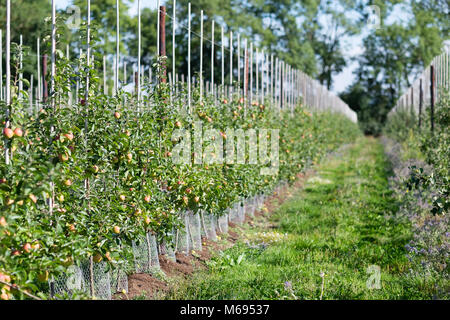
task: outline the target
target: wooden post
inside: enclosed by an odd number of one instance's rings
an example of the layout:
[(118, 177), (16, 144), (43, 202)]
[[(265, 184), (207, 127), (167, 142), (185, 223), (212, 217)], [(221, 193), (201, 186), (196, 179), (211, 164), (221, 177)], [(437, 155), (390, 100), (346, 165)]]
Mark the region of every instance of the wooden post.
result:
[(47, 55), (45, 54), (42, 61), (43, 65), (42, 71), (43, 75), (43, 102), (46, 103), (48, 99), (48, 86), (46, 78), (47, 72)]
[(2, 38), (3, 32), (2, 34), (2, 29), (0, 29), (0, 100), (3, 100), (3, 47)]
[(135, 71), (134, 75), (135, 89), (135, 93), (138, 94), (139, 80), (139, 72)]
[(284, 87), (284, 77), (283, 62), (281, 62), (280, 75), (280, 109), (283, 109), (284, 99), (284, 91), (283, 93)]
[[(159, 46), (158, 44), (159, 52), (159, 57), (166, 56), (166, 52), (165, 31), (165, 20), (166, 10), (165, 6), (160, 6), (159, 9), (159, 25), (158, 23), (159, 29)], [(166, 74), (166, 67), (165, 62), (162, 62), (161, 69), (162, 67), (162, 79), (159, 80), (163, 83), (167, 83)]]
[(419, 129), (421, 126), (421, 118), (422, 114), (423, 100), (423, 94), (422, 79), (420, 79), (419, 96), (419, 113), (418, 118), (419, 116), (419, 123), (418, 121)]
[(435, 88), (435, 72), (434, 67), (432, 64), (430, 67), (430, 102), (431, 112), (430, 116), (431, 126), (431, 131), (434, 132), (434, 114), (435, 94), (434, 95)]

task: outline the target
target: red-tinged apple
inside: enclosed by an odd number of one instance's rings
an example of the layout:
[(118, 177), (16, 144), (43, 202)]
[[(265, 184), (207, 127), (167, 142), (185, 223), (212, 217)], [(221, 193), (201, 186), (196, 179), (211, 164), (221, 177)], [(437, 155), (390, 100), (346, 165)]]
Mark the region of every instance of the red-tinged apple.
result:
[(74, 136), (72, 132), (70, 132), (65, 134), (64, 133), (64, 137), (65, 137), (70, 141), (72, 141), (74, 138)]
[(115, 112), (114, 115), (114, 116), (116, 119), (120, 119), (121, 115), (119, 112)]
[(23, 245), (23, 248), (24, 252), (28, 253), (31, 252), (32, 247), (31, 246), (29, 243), (27, 243)]
[(113, 231), (115, 234), (120, 234), (120, 230), (121, 231), (119, 226), (114, 226)]
[(149, 203), (151, 199), (150, 195), (148, 195), (144, 197), (144, 201), (147, 203)]
[(200, 200), (200, 199), (197, 195), (194, 199), (194, 200), (197, 204)]
[(14, 131), (14, 135), (18, 137), (22, 137), (23, 136), (23, 132), (21, 128), (15, 128)]
[(177, 128), (181, 128), (182, 124), (180, 121), (176, 121), (175, 124), (175, 125)]
[(69, 179), (68, 179), (64, 181), (64, 184), (67, 186), (71, 186), (72, 185), (72, 181)]
[(5, 128), (3, 131), (4, 135), (8, 138), (11, 139), (14, 135), (14, 134), (13, 130), (9, 128)]
[(6, 218), (4, 217), (0, 217), (0, 226), (2, 227), (6, 227), (7, 225)]
[(187, 205), (189, 200), (187, 196), (183, 196), (183, 198), (182, 198), (184, 203), (186, 204), (184, 205)]
[(119, 198), (121, 201), (125, 201), (126, 198), (125, 195), (120, 195)]

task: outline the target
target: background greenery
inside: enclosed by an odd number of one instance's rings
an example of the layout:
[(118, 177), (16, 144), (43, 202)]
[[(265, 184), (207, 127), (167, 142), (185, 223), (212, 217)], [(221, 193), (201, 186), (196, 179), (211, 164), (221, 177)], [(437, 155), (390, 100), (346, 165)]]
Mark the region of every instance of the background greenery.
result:
[[(449, 38), (449, 2), (444, 0), (334, 0), (244, 0), (200, 0), (192, 2), (192, 27), (194, 32), (199, 33), (199, 10), (205, 10), (205, 36), (210, 38), (212, 18), (217, 22), (215, 40), (220, 40), (220, 25), (224, 26), (227, 35), (229, 31), (238, 32), (269, 54), (273, 54), (318, 80), (329, 88), (333, 86), (333, 77), (351, 63), (357, 62), (355, 82), (340, 96), (357, 112), (361, 128), (368, 134), (379, 134), (388, 113), (404, 89), (410, 86), (412, 80), (442, 49), (444, 40)], [(44, 18), (51, 13), (49, 0), (19, 0), (14, 3), (15, 8), (12, 12), (12, 40), (18, 42), (19, 35), (23, 33), (25, 44), (32, 48), (26, 64), (25, 77), (29, 79), (29, 74), (35, 70), (36, 37), (44, 34), (49, 27)], [(92, 1), (92, 18), (99, 41), (95, 52), (100, 56), (106, 54), (111, 67), (115, 50), (116, 16), (115, 0)], [(129, 8), (134, 1), (120, 0), (121, 51), (130, 66), (137, 61), (137, 18), (129, 14)], [(156, 11), (145, 8), (142, 12), (142, 41), (143, 46), (142, 63), (148, 67), (152, 62), (156, 51)], [(176, 36), (176, 64), (178, 72), (187, 74), (187, 32), (179, 25)], [(368, 5), (376, 5), (382, 10), (381, 28), (369, 32), (365, 27)], [(363, 38), (362, 54), (349, 59), (342, 41), (343, 38), (354, 39)], [(72, 53), (77, 53), (80, 47), (80, 32), (67, 30), (59, 46), (65, 50), (66, 43), (70, 44)], [(199, 70), (199, 37), (192, 36), (192, 70)], [(187, 0), (178, 0), (177, 5), (177, 20), (187, 27)], [(82, 16), (86, 17), (86, 0), (72, 0), (82, 11)], [(204, 61), (210, 61), (210, 43), (205, 42)], [(0, 3), (0, 18), (5, 21), (5, 2)], [(210, 73), (211, 63), (205, 63), (205, 75)], [(172, 27), (167, 27), (167, 37), (171, 40)], [(216, 50), (215, 57), (217, 62), (220, 58), (220, 50)], [(171, 0), (166, 11), (172, 15)], [(171, 43), (169, 39), (167, 51), (171, 53)], [(220, 71), (220, 63), (216, 63), (217, 75)], [(132, 81), (132, 73), (128, 72), (128, 81)]]

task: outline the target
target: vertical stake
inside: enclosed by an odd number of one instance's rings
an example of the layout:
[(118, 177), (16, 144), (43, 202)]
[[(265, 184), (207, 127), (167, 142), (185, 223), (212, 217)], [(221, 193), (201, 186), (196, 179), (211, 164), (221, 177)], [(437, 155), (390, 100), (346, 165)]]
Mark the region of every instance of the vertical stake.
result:
[[(159, 36), (158, 34), (159, 43), (158, 41), (159, 55), (161, 57), (166, 56), (166, 52), (165, 31), (165, 22), (166, 10), (165, 6), (160, 6), (159, 9), (159, 17), (158, 22)], [(163, 83), (167, 83), (166, 74), (166, 66), (165, 61), (161, 61), (162, 77), (163, 78), (159, 80)]]
[(230, 31), (229, 45), (230, 49), (230, 101), (232, 100), (233, 78), (233, 33)]
[(214, 40), (214, 29), (215, 23), (213, 19), (212, 24), (212, 32), (211, 51), (211, 91), (214, 96), (214, 45), (215, 47)]
[(422, 82), (422, 78), (420, 79), (419, 88), (419, 122), (418, 124), (420, 129), (421, 125), (422, 108), (423, 106), (423, 91)]
[(188, 109), (190, 113), (192, 113), (191, 106), (191, 80), (192, 82), (191, 75), (191, 4), (189, 1), (188, 6), (188, 77), (187, 81), (188, 85)]
[(141, 91), (140, 93), (141, 87), (140, 89), (141, 83), (141, 2), (142, 1), (138, 0), (138, 62), (137, 83), (137, 91), (138, 109), (139, 111), (139, 105), (141, 98)]
[(46, 53), (43, 57), (43, 62), (42, 60), (43, 66), (43, 71), (42, 69), (43, 77), (43, 102), (46, 103), (48, 98), (48, 86), (46, 78), (47, 72), (47, 56)]
[[(176, 50), (175, 52), (176, 46), (176, 36), (175, 38), (176, 32), (176, 0), (173, 0), (173, 10), (172, 29), (172, 69), (173, 83), (173, 87), (170, 89), (173, 91), (176, 84)], [(175, 94), (175, 92), (172, 93)]]
[(224, 62), (225, 58), (224, 49), (224, 29), (222, 25), (221, 30), (221, 65), (222, 87), (222, 96), (224, 96), (225, 91), (224, 70)]
[(431, 131), (434, 132), (434, 114), (435, 94), (434, 95), (435, 88), (435, 72), (434, 67), (432, 64), (430, 67), (430, 98), (431, 116), (430, 114), (431, 127)]
[(200, 102), (203, 102), (203, 18), (204, 13), (202, 9), (201, 11), (200, 18), (200, 76)]
[(244, 57), (245, 62), (244, 60), (244, 111), (246, 111), (246, 106), (245, 99), (248, 99), (248, 78), (249, 66), (248, 47), (248, 42), (246, 38), (245, 42)]
[(2, 34), (2, 29), (0, 29), (0, 100), (3, 100), (3, 47), (2, 38), (3, 32)]
[(114, 83), (114, 95), (118, 93), (118, 73), (120, 54), (119, 52), (120, 48), (120, 15), (119, 0), (116, 0), (116, 49), (115, 66), (114, 65), (115, 72), (114, 74), (115, 78)]

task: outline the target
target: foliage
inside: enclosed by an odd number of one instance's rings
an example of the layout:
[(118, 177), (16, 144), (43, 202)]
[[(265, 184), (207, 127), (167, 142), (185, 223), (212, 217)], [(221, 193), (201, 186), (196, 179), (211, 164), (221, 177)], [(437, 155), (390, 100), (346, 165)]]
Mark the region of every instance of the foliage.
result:
[(448, 131), (449, 123), (449, 107), (450, 103), (448, 93), (442, 93), (440, 101), (436, 104), (434, 132), (430, 131), (430, 108), (427, 107), (421, 122), (421, 128), (417, 126), (418, 119), (414, 117), (407, 118), (404, 113), (398, 112), (391, 116), (386, 127), (386, 134), (402, 144), (395, 147), (387, 148), (387, 152), (392, 160), (395, 174), (391, 180), (391, 185), (401, 206), (399, 216), (408, 218), (413, 224), (414, 237), (407, 245), (408, 257), (412, 264), (410, 272), (413, 277), (425, 277), (429, 279), (434, 279), (437, 287), (434, 298), (448, 297), (449, 279), (448, 267), (449, 261), (448, 257), (449, 239), (449, 215), (450, 207), (449, 196), (450, 182), (449, 161), (450, 139)]
[[(122, 92), (113, 97), (102, 94), (101, 81), (97, 72), (99, 59), (88, 65), (86, 55), (72, 63), (58, 50), (54, 93), (40, 110), (30, 110), (24, 91), (24, 100), (20, 98), (15, 88), (11, 105), (1, 104), (1, 121), (8, 124), (1, 146), (0, 165), (0, 272), (8, 277), (13, 284), (44, 297), (48, 294), (47, 280), (64, 272), (70, 265), (84, 261), (91, 257), (94, 262), (105, 261), (112, 268), (126, 269), (133, 261), (129, 257), (131, 242), (147, 232), (155, 234), (159, 241), (172, 239), (173, 231), (183, 223), (179, 213), (188, 210), (196, 212), (201, 209), (220, 215), (240, 198), (271, 190), (281, 181), (293, 182), (296, 174), (309, 163), (317, 161), (323, 154), (358, 135), (357, 127), (342, 115), (324, 113), (310, 114), (304, 105), (292, 110), (281, 110), (254, 102), (250, 105), (236, 94), (232, 99), (222, 98), (218, 101), (207, 95), (201, 102), (198, 90), (193, 92), (192, 113), (187, 109), (182, 96), (170, 102), (171, 96), (169, 85), (163, 82), (166, 57), (162, 57), (155, 65), (155, 71), (161, 80), (159, 86), (147, 86), (139, 104), (135, 96)], [(246, 153), (246, 164), (208, 163), (198, 164), (178, 164), (172, 160), (172, 152), (181, 139), (174, 135), (176, 129), (183, 128), (192, 134), (199, 122), (205, 130), (215, 128), (224, 133), (228, 128), (243, 129), (280, 129), (279, 175), (261, 175), (259, 170), (267, 164), (248, 164), (249, 157)], [(69, 90), (79, 80), (80, 86), (78, 101), (69, 106)], [(12, 295), (16, 299), (25, 298), (22, 293), (14, 291)], [(202, 152), (213, 142), (206, 140)], [(5, 299), (11, 298), (10, 293), (5, 291)], [(7, 165), (6, 154), (12, 160)], [(89, 91), (85, 89), (89, 77)]]
[[(432, 1), (376, 1), (382, 12), (381, 27), (370, 32), (363, 40), (364, 52), (357, 58), (358, 66), (355, 72), (356, 77), (355, 81), (346, 91), (341, 94), (341, 98), (357, 113), (361, 128), (367, 134), (379, 135), (383, 127), (387, 120), (387, 115), (394, 106), (404, 89), (410, 87), (410, 81), (436, 56), (441, 53), (443, 43), (448, 37), (448, 19), (442, 19), (442, 15), (445, 11), (444, 7), (433, 6), (435, 11), (429, 7), (436, 2)], [(393, 23), (387, 23), (399, 10), (409, 18), (402, 22), (395, 18)]]
[(450, 155), (449, 137), (448, 128), (450, 124), (450, 103), (449, 94), (444, 92), (435, 107), (434, 124), (434, 132), (430, 128), (430, 108), (426, 108), (426, 112), (423, 116), (422, 123), (422, 127), (418, 128), (418, 118), (413, 114), (407, 116), (408, 112), (402, 111), (393, 114), (388, 123), (385, 131), (387, 135), (404, 144), (407, 153), (411, 149), (418, 149), (426, 162), (433, 167), (432, 172), (425, 172), (423, 168), (419, 167), (413, 167), (408, 185), (413, 189), (420, 186), (435, 192), (431, 199), (433, 207), (431, 211), (434, 214), (446, 214), (450, 209), (449, 193), (450, 185), (450, 165), (449, 161)]

